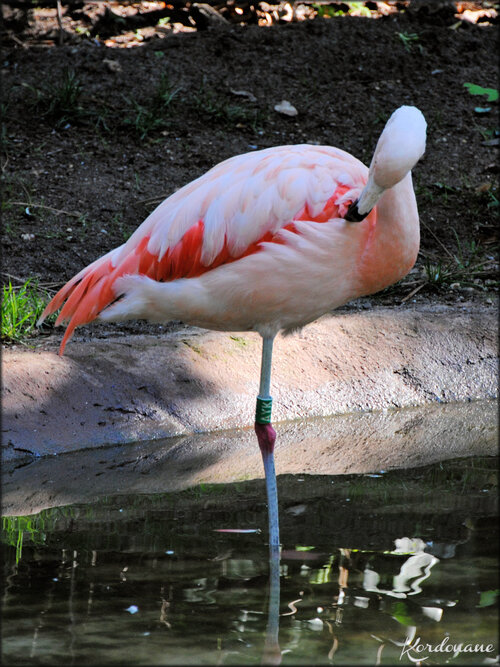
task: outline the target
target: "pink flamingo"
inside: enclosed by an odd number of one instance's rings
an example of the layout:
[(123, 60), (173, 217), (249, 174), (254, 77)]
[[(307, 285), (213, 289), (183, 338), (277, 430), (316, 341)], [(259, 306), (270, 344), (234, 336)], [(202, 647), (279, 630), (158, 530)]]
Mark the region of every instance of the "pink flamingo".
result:
[(58, 292), (46, 308), (39, 321), (63, 306), (55, 324), (68, 323), (60, 348), (60, 355), (76, 327), (98, 319), (108, 321), (142, 318), (156, 322), (175, 320), (214, 330), (256, 331), (264, 338), (255, 428), (263, 459), (268, 500), (270, 547), (279, 550), (278, 506), (274, 462), (275, 432), (271, 424), (270, 378), (273, 341), (278, 331), (292, 332), (352, 299), (376, 292), (404, 277), (414, 265), (419, 247), (419, 220), (410, 171), (425, 151), (426, 122), (417, 107), (402, 106), (393, 113), (380, 136), (369, 169), (351, 155), (334, 147), (309, 145), (280, 146), (237, 156), (222, 162), (163, 201), (126, 242), (83, 269)]

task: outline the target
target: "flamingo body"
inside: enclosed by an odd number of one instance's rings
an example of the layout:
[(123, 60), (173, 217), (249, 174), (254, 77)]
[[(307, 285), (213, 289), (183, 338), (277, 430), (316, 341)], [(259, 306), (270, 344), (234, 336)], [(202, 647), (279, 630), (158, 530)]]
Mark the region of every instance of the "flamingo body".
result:
[(175, 320), (211, 329), (237, 331), (254, 330), (265, 336), (273, 336), (280, 330), (293, 331), (353, 298), (380, 290), (405, 275), (413, 265), (418, 251), (418, 217), (410, 173), (387, 194), (389, 201), (374, 209), (360, 225), (348, 222), (343, 218), (349, 206), (359, 197), (368, 180), (369, 170), (358, 160), (340, 149), (306, 144), (271, 148), (229, 158), (172, 195), (159, 205), (127, 241), (81, 271), (60, 290), (43, 313), (42, 319), (65, 303), (55, 324), (69, 322), (61, 347), (61, 354), (75, 327), (98, 319), (111, 321), (139, 318), (157, 322)]

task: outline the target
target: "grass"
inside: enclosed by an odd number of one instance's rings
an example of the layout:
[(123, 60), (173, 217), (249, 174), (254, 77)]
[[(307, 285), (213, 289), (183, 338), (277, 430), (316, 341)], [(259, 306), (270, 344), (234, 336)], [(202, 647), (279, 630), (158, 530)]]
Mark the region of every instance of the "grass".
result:
[[(7, 153), (8, 148), (10, 147), (10, 142), (6, 122), (8, 116), (9, 106), (9, 102), (8, 98), (3, 100), (0, 104), (0, 156), (5, 157)], [(7, 161), (0, 165), (2, 174), (7, 163)]]
[[(492, 209), (498, 209), (500, 202), (494, 190), (488, 190), (486, 194), (488, 199), (487, 208)], [(498, 211), (496, 211), (497, 216), (498, 215)]]
[(32, 98), (30, 104), (35, 112), (53, 122), (58, 126), (64, 125), (71, 122), (76, 122), (82, 118), (85, 114), (84, 110), (80, 104), (80, 99), (82, 92), (82, 85), (80, 81), (73, 70), (66, 68), (63, 72), (61, 79), (56, 83), (39, 87), (32, 86), (24, 82), (22, 85), (27, 88), (30, 93)]
[(26, 103), (34, 112), (57, 128), (64, 128), (68, 125), (85, 124), (90, 122), (98, 130), (111, 131), (110, 119), (117, 115), (106, 103), (95, 104), (100, 101), (90, 98), (85, 105), (85, 99), (83, 85), (73, 69), (65, 68), (59, 80), (51, 84), (46, 84), (39, 87), (28, 84), (23, 81), (22, 85), (28, 90), (29, 97)]
[(424, 271), (428, 282), (432, 285), (451, 285), (468, 286), (482, 289), (480, 282), (481, 278), (491, 276), (493, 271), (489, 269), (490, 262), (487, 258), (483, 259), (484, 255), (482, 247), (477, 241), (473, 240), (461, 242), (455, 231), (457, 246), (457, 253), (451, 254), (450, 259), (445, 262), (439, 260), (436, 264), (428, 260), (424, 263)]
[(3, 212), (10, 209), (12, 205), (12, 199), (21, 198), (25, 201), (27, 206), (31, 206), (33, 203), (33, 194), (34, 188), (32, 183), (24, 176), (14, 172), (6, 173), (2, 181), (2, 198), (0, 206), (0, 210)]
[(107, 230), (110, 232), (116, 233), (120, 238), (122, 242), (126, 242), (130, 237), (134, 231), (134, 227), (130, 228), (127, 227), (123, 220), (123, 216), (122, 212), (116, 212), (113, 216), (107, 223)]
[(53, 83), (36, 86), (23, 82), (23, 86), (28, 92), (26, 103), (40, 118), (53, 124), (55, 128), (64, 128), (68, 125), (93, 125), (98, 132), (111, 133), (128, 128), (132, 130), (141, 141), (148, 137), (169, 127), (188, 113), (193, 113), (227, 125), (248, 126), (255, 132), (260, 128), (267, 118), (267, 114), (255, 106), (234, 104), (226, 95), (207, 88), (203, 85), (195, 95), (185, 100), (186, 104), (181, 115), (177, 103), (182, 88), (174, 83), (166, 73), (162, 73), (150, 97), (137, 99), (122, 94), (125, 106), (121, 103), (119, 113), (113, 104), (84, 94), (83, 84), (74, 71), (66, 68), (59, 79)]
[(32, 544), (39, 545), (44, 543), (43, 537), (40, 535), (40, 531), (36, 524), (37, 522), (36, 517), (28, 516), (20, 516), (16, 517), (2, 517), (2, 541), (9, 545), (16, 548), (16, 565), (21, 560), (22, 554), (23, 540), (25, 533), (29, 533), (30, 540)]
[[(426, 252), (423, 248), (420, 252), (421, 275), (412, 280), (404, 279), (400, 286), (414, 288), (403, 300), (405, 301), (418, 291), (429, 288), (433, 290), (468, 287), (485, 292), (498, 289), (498, 244), (494, 234), (487, 230), (496, 228), (495, 224), (489, 224), (489, 220), (498, 209), (498, 192), (494, 185), (486, 190), (480, 191), (472, 187), (467, 178), (462, 176), (462, 187), (452, 186), (443, 181), (436, 181), (425, 186), (416, 183), (415, 190), (419, 202), (424, 203), (421, 221), (423, 236), (432, 235), (435, 251)], [(457, 211), (464, 209), (471, 220), (470, 231), (457, 232), (450, 223)], [(439, 221), (434, 221), (432, 226), (425, 223), (427, 207), (442, 212)], [(440, 233), (436, 234), (436, 229), (441, 229)]]
[(62, 506), (43, 510), (39, 514), (14, 516), (3, 516), (2, 520), (1, 543), (16, 548), (16, 566), (20, 562), (22, 555), (23, 542), (25, 537), (28, 537), (30, 546), (41, 546), (45, 544), (47, 532), (53, 531), (58, 521), (72, 519), (76, 513), (73, 507), (66, 507)]
[(487, 128), (474, 122), (473, 124), (474, 128), (478, 131), (482, 138), (486, 142), (494, 142), (492, 141), (498, 142), (498, 138), (500, 135), (500, 130), (497, 128)]
[(48, 301), (47, 293), (41, 291), (36, 282), (30, 279), (19, 287), (14, 287), (11, 282), (3, 286), (1, 310), (1, 340), (7, 342), (23, 342), (34, 330), (38, 319), (42, 313)]
[(125, 118), (124, 124), (132, 127), (142, 140), (151, 133), (156, 130), (160, 130), (168, 126), (172, 113), (172, 104), (182, 88), (174, 85), (166, 74), (162, 74), (151, 98), (144, 104), (139, 103), (134, 99), (125, 98), (128, 103), (132, 105), (132, 113)]
[(403, 44), (404, 47), (407, 52), (412, 52), (413, 48), (416, 46), (421, 53), (422, 51), (422, 46), (417, 43), (419, 39), (419, 35), (417, 33), (401, 32), (396, 32), (396, 34), (399, 39)]
[(412, 275), (408, 276), (394, 285), (388, 287), (382, 292), (387, 294), (404, 289), (411, 288), (410, 292), (405, 295), (401, 302), (405, 302), (422, 290), (430, 290), (435, 291), (451, 289), (470, 288), (481, 291), (486, 294), (492, 290), (497, 291), (500, 285), (498, 277), (498, 261), (495, 257), (495, 248), (483, 247), (481, 243), (474, 239), (461, 240), (454, 229), (456, 248), (454, 253), (424, 224), (427, 229), (441, 246), (444, 252), (444, 258), (435, 258), (434, 254), (420, 250), (420, 272), (414, 280)]
[(197, 93), (193, 96), (193, 105), (194, 109), (199, 115), (208, 117), (212, 120), (218, 121), (230, 125), (246, 125), (251, 127), (254, 132), (263, 124), (267, 115), (256, 107), (237, 105), (229, 102), (225, 96), (219, 94), (213, 90), (202, 85)]
[(164, 119), (158, 116), (148, 107), (139, 103), (133, 99), (126, 100), (133, 106), (132, 113), (124, 119), (124, 124), (132, 127), (142, 140), (153, 131), (164, 127), (165, 123)]
[(480, 243), (473, 239), (461, 241), (454, 229), (456, 243), (456, 253), (447, 250), (448, 259), (444, 260), (433, 261), (427, 257), (423, 265), (424, 280), (421, 284), (422, 288), (427, 285), (435, 288), (444, 287), (471, 287), (484, 291), (493, 286), (498, 286), (498, 279), (494, 259), (486, 253)]

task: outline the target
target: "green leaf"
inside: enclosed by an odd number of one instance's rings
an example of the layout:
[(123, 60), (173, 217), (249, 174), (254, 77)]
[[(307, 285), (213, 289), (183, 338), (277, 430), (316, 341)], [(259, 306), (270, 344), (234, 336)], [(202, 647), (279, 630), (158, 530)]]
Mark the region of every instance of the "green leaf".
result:
[(489, 590), (481, 592), (479, 604), (475, 607), (481, 608), (485, 607), (492, 606), (496, 603), (496, 598), (498, 597), (499, 591), (497, 590)]
[(470, 83), (463, 83), (464, 87), (466, 87), (471, 95), (487, 95), (487, 101), (490, 102), (498, 101), (499, 97), (499, 93), (498, 89), (488, 88), (484, 88), (476, 84)]

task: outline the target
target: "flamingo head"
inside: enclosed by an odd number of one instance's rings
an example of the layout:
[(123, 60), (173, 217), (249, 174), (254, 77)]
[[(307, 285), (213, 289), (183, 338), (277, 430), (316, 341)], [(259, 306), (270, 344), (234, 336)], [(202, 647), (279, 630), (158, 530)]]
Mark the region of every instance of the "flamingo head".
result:
[(365, 218), (376, 204), (384, 191), (395, 186), (410, 172), (422, 156), (425, 150), (427, 124), (421, 111), (415, 107), (409, 106), (402, 106), (395, 111), (388, 120), (378, 141), (375, 150), (370, 166), (367, 183), (358, 200), (351, 205), (345, 217), (348, 222), (359, 222)]

